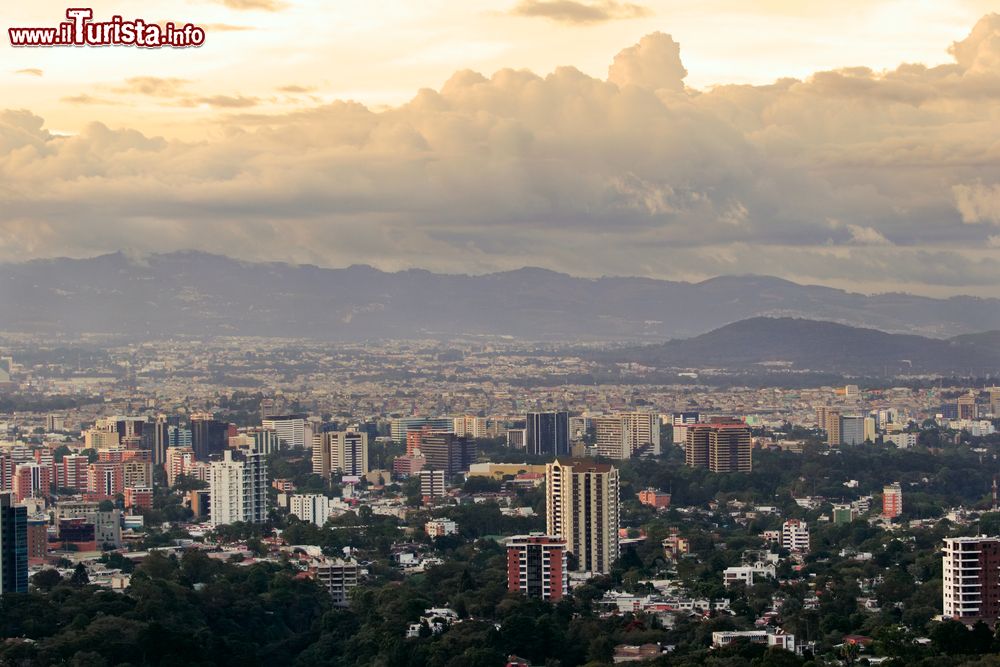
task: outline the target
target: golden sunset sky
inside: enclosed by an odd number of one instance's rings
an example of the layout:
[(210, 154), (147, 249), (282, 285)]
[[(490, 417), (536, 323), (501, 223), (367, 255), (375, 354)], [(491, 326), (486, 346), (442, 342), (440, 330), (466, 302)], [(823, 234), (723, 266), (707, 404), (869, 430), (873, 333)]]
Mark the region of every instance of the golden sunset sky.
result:
[(207, 0), (93, 3), (95, 16), (196, 23), (209, 34), (203, 48), (143, 50), (128, 47), (16, 49), (7, 42), (6, 27), (56, 25), (64, 16), (66, 4), (40, 0), (4, 7), (0, 110), (0, 262), (129, 250), (139, 254), (193, 248), (249, 259), (478, 273), (536, 265), (579, 275), (629, 275), (698, 280), (722, 274), (758, 273), (864, 291), (1000, 296), (1000, 22), (995, 1), (939, 0), (811, 2), (726, 0), (625, 2), (558, 0), (375, 2), (300, 0)]

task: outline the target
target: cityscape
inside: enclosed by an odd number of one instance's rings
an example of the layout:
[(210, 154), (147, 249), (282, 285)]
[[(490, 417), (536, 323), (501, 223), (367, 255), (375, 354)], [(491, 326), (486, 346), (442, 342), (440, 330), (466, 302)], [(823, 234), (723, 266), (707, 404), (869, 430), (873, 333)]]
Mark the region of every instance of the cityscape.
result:
[(313, 0), (109, 0), (87, 9), (44, 0), (5, 8), (0, 115), (0, 667), (181, 667), (189, 665), (324, 667), (1000, 667), (1000, 14), (990, 0), (844, 3), (646, 0), (488, 0), (366, 3)]

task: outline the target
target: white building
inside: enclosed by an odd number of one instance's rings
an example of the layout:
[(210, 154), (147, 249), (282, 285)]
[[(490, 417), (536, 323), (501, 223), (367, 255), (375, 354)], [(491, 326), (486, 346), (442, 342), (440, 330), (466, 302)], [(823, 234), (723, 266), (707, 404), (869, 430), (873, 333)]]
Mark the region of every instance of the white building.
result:
[(487, 438), (487, 426), (485, 417), (467, 416), (453, 418), (453, 432), (458, 436), (466, 436), (472, 438)]
[(753, 586), (755, 582), (763, 578), (776, 578), (776, 566), (759, 564), (757, 565), (732, 567), (726, 568), (723, 573), (723, 582), (726, 587), (741, 582), (749, 587)]
[(453, 520), (447, 519), (433, 519), (425, 523), (425, 531), (427, 535), (433, 538), (448, 536), (457, 534), (457, 524)]
[(259, 454), (248, 454), (241, 460), (234, 460), (232, 450), (225, 450), (223, 454), (224, 460), (212, 462), (210, 466), (211, 523), (213, 527), (237, 522), (256, 523), (263, 523), (267, 516), (267, 471), (265, 455)]
[(638, 412), (628, 412), (602, 417), (595, 417), (591, 420), (594, 426), (598, 453), (603, 457), (622, 460), (630, 458), (641, 452), (656, 455), (660, 455), (660, 422), (658, 414)]
[(990, 624), (1000, 616), (1000, 537), (975, 536), (944, 539), (943, 574), (943, 616), (947, 618), (976, 620), (981, 619)]
[(294, 448), (301, 449), (305, 447), (306, 438), (305, 434), (306, 428), (306, 421), (303, 415), (282, 415), (280, 416), (272, 416), (262, 420), (262, 427), (267, 430), (273, 430), (277, 435), (281, 449)]
[(312, 440), (312, 468), (314, 473), (329, 479), (332, 473), (339, 471), (343, 476), (363, 478), (369, 472), (368, 453), (368, 433), (353, 431), (329, 431), (313, 435)]
[(806, 522), (795, 519), (791, 519), (783, 523), (781, 534), (781, 543), (782, 547), (791, 551), (806, 553), (810, 551), (810, 539), (809, 528)]
[(892, 443), (897, 447), (901, 449), (908, 449), (916, 446), (917, 442), (917, 433), (895, 433), (893, 434), (887, 434), (883, 436), (883, 441)]
[(349, 603), (349, 595), (351, 590), (357, 587), (359, 576), (359, 564), (352, 559), (348, 560), (338, 559), (322, 559), (313, 566), (317, 579), (330, 592), (334, 606), (346, 607)]
[(331, 514), (332, 508), (332, 500), (321, 494), (297, 494), (290, 497), (289, 502), (290, 514), (294, 515), (304, 522), (312, 523), (320, 527), (324, 525)]

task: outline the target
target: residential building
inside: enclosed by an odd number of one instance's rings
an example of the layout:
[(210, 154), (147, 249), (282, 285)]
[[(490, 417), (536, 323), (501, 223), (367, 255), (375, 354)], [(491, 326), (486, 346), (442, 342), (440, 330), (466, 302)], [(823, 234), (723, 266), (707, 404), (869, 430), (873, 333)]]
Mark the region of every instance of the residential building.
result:
[(153, 497), (153, 490), (151, 486), (145, 487), (129, 487), (127, 486), (124, 491), (124, 499), (125, 507), (129, 509), (137, 508), (148, 509), (152, 509)]
[(419, 471), (421, 494), (424, 503), (431, 503), (433, 499), (445, 496), (445, 474), (443, 470), (423, 469)]
[(743, 422), (715, 422), (717, 423), (691, 425), (686, 427), (685, 464), (691, 467), (707, 467), (714, 473), (752, 472), (752, 444), (750, 427)]
[(359, 578), (360, 569), (358, 563), (353, 560), (347, 560), (339, 559), (324, 559), (316, 563), (313, 568), (316, 578), (329, 592), (335, 606), (346, 608), (349, 604), (349, 595), (351, 590), (357, 587)]
[(742, 583), (751, 588), (755, 582), (763, 578), (770, 578), (772, 579), (776, 577), (776, 569), (774, 565), (755, 564), (757, 565), (737, 566), (726, 568), (723, 573), (723, 584), (727, 588), (736, 583)]
[(791, 519), (784, 522), (781, 532), (781, 544), (783, 548), (793, 552), (808, 553), (810, 549), (810, 537), (808, 524), (804, 521), (795, 519)]
[(458, 530), (457, 524), (453, 520), (447, 519), (433, 519), (425, 523), (425, 533), (432, 538), (443, 537), (457, 534)]
[(943, 602), (943, 616), (971, 624), (981, 620), (992, 626), (1000, 617), (1000, 537), (977, 536), (949, 538), (944, 539), (942, 596)]
[(656, 490), (651, 488), (647, 488), (638, 493), (638, 498), (640, 503), (646, 505), (659, 509), (668, 508), (670, 504), (671, 494)]
[(152, 488), (153, 484), (152, 469), (152, 465), (149, 461), (145, 461), (137, 459), (127, 460), (122, 462), (122, 474), (124, 487), (139, 487)]
[(660, 455), (660, 432), (658, 415), (652, 413), (636, 412), (627, 412), (609, 416), (592, 418), (599, 456), (614, 459), (623, 460), (642, 453)]
[(457, 435), (477, 439), (487, 437), (487, 426), (485, 417), (469, 416), (453, 417), (453, 432)]
[(248, 454), (241, 460), (233, 459), (233, 451), (227, 450), (223, 452), (223, 460), (212, 462), (210, 467), (211, 521), (213, 527), (237, 522), (256, 523), (264, 523), (267, 515), (267, 472), (265, 456), (261, 454)]
[(508, 590), (545, 600), (557, 601), (569, 594), (569, 583), (566, 541), (561, 537), (536, 533), (514, 536), (506, 540), (508, 560)]
[(443, 470), (448, 477), (467, 471), (476, 459), (476, 447), (473, 440), (450, 433), (435, 432), (422, 434), (420, 452), (426, 459), (427, 467), (437, 470)]
[(289, 500), (289, 508), (290, 514), (295, 515), (301, 521), (311, 523), (322, 528), (331, 514), (332, 505), (331, 500), (322, 494), (297, 494), (291, 496)]
[(892, 519), (897, 517), (902, 513), (903, 505), (902, 491), (900, 483), (896, 482), (885, 486), (883, 489), (883, 517), (887, 519)]
[(580, 459), (558, 459), (546, 467), (546, 533), (565, 540), (568, 551), (574, 555), (578, 569), (595, 573), (608, 573), (619, 554), (619, 481), (618, 470), (610, 464)]
[(340, 472), (343, 476), (352, 477), (362, 477), (369, 472), (368, 455), (368, 433), (353, 431), (344, 432), (327, 432), (323, 434), (330, 448), (330, 460), (331, 470)]
[(853, 446), (863, 444), (866, 439), (865, 427), (866, 417), (859, 415), (844, 415), (840, 417), (840, 444), (844, 445)]

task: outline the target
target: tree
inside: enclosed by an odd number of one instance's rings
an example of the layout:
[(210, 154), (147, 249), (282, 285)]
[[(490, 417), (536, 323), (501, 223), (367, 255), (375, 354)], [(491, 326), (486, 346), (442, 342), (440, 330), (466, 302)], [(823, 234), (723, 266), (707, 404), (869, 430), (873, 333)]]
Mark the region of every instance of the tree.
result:
[(46, 591), (50, 590), (63, 581), (62, 577), (56, 569), (52, 568), (46, 568), (32, 576), (31, 583), (38, 589)]
[(82, 563), (78, 563), (69, 581), (73, 586), (84, 586), (89, 584), (89, 575), (86, 566)]

